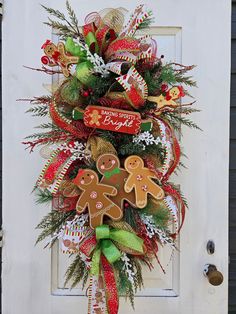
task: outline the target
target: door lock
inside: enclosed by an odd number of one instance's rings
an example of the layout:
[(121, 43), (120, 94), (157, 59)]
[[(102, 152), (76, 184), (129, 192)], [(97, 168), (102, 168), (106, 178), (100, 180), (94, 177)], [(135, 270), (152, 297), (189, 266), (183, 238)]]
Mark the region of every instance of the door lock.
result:
[(215, 249), (215, 243), (211, 240), (210, 239), (207, 243), (207, 247), (206, 247), (208, 254), (212, 255), (213, 253), (214, 255)]
[(211, 264), (207, 264), (206, 266), (205, 264), (204, 272), (203, 272), (205, 276), (206, 276), (208, 280), (211, 285), (216, 286), (221, 285), (224, 279), (223, 274), (219, 271), (218, 271), (216, 266)]

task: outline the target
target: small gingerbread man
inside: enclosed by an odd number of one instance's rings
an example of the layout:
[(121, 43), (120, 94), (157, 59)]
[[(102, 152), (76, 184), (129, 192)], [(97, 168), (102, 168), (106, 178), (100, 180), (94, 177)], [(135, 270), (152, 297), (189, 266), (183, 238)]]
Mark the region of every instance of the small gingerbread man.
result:
[(78, 247), (78, 243), (75, 242), (75, 238), (74, 240), (73, 238), (71, 242), (69, 239), (64, 239), (63, 242), (64, 246), (68, 248), (68, 251), (72, 252), (76, 252), (76, 251)]
[(145, 167), (142, 159), (139, 156), (133, 155), (126, 158), (124, 166), (127, 171), (129, 175), (124, 187), (125, 191), (128, 193), (134, 189), (135, 193), (136, 200), (136, 204), (138, 208), (144, 208), (147, 204), (147, 197), (150, 193), (154, 198), (159, 200), (164, 197), (164, 192), (161, 187), (151, 180), (151, 178), (156, 178), (155, 174)]
[(112, 197), (112, 201), (121, 208), (123, 208), (124, 204), (124, 200), (125, 201), (129, 202), (132, 206), (135, 206), (135, 196), (134, 191), (127, 193), (124, 189), (124, 185), (129, 175), (127, 171), (124, 169), (120, 167), (120, 161), (118, 157), (116, 155), (112, 154), (102, 154), (98, 159), (96, 164), (98, 170), (103, 176), (101, 180), (102, 183), (107, 184), (111, 186), (114, 186), (118, 191), (117, 195)]
[(77, 64), (79, 60), (79, 57), (70, 55), (65, 53), (65, 47), (63, 43), (59, 42), (57, 46), (49, 40), (47, 40), (42, 46), (41, 48), (44, 49), (45, 55), (47, 55), (41, 58), (42, 63), (51, 67), (59, 65), (62, 69), (63, 75), (67, 77), (70, 75), (69, 66), (73, 64)]
[(148, 100), (156, 103), (157, 105), (157, 114), (160, 113), (165, 110), (168, 109), (170, 110), (179, 106), (175, 101), (176, 100), (184, 96), (185, 96), (182, 86), (175, 86), (170, 89), (167, 92), (165, 96), (161, 94), (160, 96), (148, 96)]
[(89, 116), (91, 119), (89, 123), (90, 125), (94, 125), (95, 124), (96, 126), (100, 126), (100, 124), (99, 120), (100, 120), (102, 116), (100, 115), (98, 110), (93, 110), (91, 114), (89, 114)]
[(92, 170), (88, 169), (81, 169), (73, 181), (83, 192), (77, 202), (76, 207), (77, 212), (81, 213), (87, 208), (88, 208), (90, 220), (90, 226), (93, 228), (103, 224), (103, 219), (104, 215), (109, 216), (113, 220), (120, 220), (123, 214), (121, 209), (117, 205), (113, 203), (111, 199), (106, 196), (113, 196), (117, 194), (117, 190), (111, 186), (99, 183), (98, 176), (96, 172)]

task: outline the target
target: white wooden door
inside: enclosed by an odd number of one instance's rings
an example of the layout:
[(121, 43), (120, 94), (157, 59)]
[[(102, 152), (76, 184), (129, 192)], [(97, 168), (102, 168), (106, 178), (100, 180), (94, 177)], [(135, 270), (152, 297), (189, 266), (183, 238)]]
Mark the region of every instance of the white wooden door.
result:
[[(193, 74), (198, 83), (198, 88), (191, 91), (198, 102), (198, 108), (203, 111), (193, 118), (205, 132), (200, 132), (183, 129), (184, 136), (181, 142), (189, 158), (187, 162), (189, 169), (183, 172), (178, 179), (189, 202), (190, 209), (180, 239), (180, 256), (177, 252), (167, 267), (170, 252), (162, 251), (160, 257), (168, 273), (164, 276), (159, 267), (152, 273), (145, 273), (146, 288), (135, 298), (136, 314), (147, 312), (163, 314), (227, 314), (228, 221), (228, 167), (230, 51), (230, 0), (146, 0), (147, 5), (153, 9), (156, 19), (154, 27), (149, 31), (157, 40), (159, 54), (164, 54), (166, 59), (187, 64), (198, 64)], [(16, 102), (16, 98), (31, 97), (46, 93), (41, 83), (50, 83), (50, 78), (37, 72), (26, 70), (23, 65), (40, 67), (41, 45), (51, 34), (51, 30), (41, 24), (46, 20), (46, 13), (40, 8), (38, 1), (26, 0), (16, 1), (6, 0), (4, 4), (3, 27), (3, 150), (3, 227), (4, 235), (3, 258), (3, 314), (71, 314), (86, 313), (87, 299), (79, 287), (73, 290), (63, 289), (63, 275), (67, 257), (61, 255), (56, 246), (52, 251), (42, 250), (42, 246), (33, 247), (36, 237), (35, 226), (50, 208), (36, 206), (30, 192), (43, 163), (37, 153), (29, 155), (21, 144), (22, 139), (31, 132), (36, 121), (23, 113), (27, 108), (27, 104)], [(81, 25), (86, 14), (107, 7), (124, 7), (130, 10), (142, 2), (133, 0), (71, 0), (71, 4), (76, 9)], [(211, 286), (203, 275), (203, 270), (206, 263), (214, 263), (224, 275), (224, 283), (218, 287)], [(64, 11), (65, 3), (61, 0), (42, 0), (41, 3)], [(217, 249), (213, 255), (209, 255), (206, 250), (207, 240), (214, 240)], [(121, 299), (120, 314), (133, 313), (132, 308)]]

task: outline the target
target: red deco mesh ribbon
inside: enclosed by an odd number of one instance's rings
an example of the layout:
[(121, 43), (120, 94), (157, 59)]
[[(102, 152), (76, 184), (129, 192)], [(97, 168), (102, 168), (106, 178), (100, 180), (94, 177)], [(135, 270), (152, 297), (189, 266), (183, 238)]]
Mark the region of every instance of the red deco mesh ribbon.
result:
[(181, 222), (178, 231), (174, 234), (172, 234), (172, 237), (175, 238), (179, 233), (183, 225), (185, 218), (185, 211), (186, 211), (184, 202), (180, 193), (170, 184), (166, 182), (161, 182), (163, 183), (162, 187), (165, 192), (165, 193), (170, 195), (176, 199), (178, 203), (180, 203), (181, 218)]
[(84, 133), (79, 131), (73, 124), (73, 121), (63, 116), (59, 111), (57, 107), (57, 105), (55, 101), (52, 101), (50, 104), (49, 109), (50, 115), (52, 119), (57, 126), (73, 135), (77, 138), (82, 138), (86, 136), (88, 135)]
[(182, 198), (181, 194), (170, 184), (167, 181), (172, 173), (173, 173), (179, 163), (181, 150), (180, 152), (180, 146), (176, 137), (175, 133), (173, 129), (168, 122), (162, 119), (160, 119), (165, 125), (168, 129), (171, 135), (173, 141), (172, 146), (172, 150), (174, 158), (172, 163), (170, 167), (166, 173), (163, 177), (161, 172), (158, 171), (151, 160), (147, 160), (147, 164), (150, 170), (154, 172), (159, 180), (161, 181), (163, 190), (164, 190), (166, 194), (171, 196), (176, 200), (177, 204), (180, 204), (181, 222), (179, 227), (176, 233), (171, 236), (176, 237), (179, 233), (183, 225), (185, 219), (185, 215), (186, 207)]
[[(62, 179), (64, 175), (64, 173), (67, 169), (68, 161), (69, 161), (72, 154), (68, 151), (66, 151), (56, 150), (52, 155), (50, 159), (48, 160), (41, 173), (37, 181), (37, 185), (39, 186), (43, 185), (45, 187), (50, 187), (48, 186), (52, 184), (58, 179)], [(56, 190), (52, 192), (52, 193), (56, 192)], [(58, 188), (58, 183), (57, 186)]]
[[(101, 270), (100, 272), (103, 279), (103, 281), (105, 292), (106, 302), (106, 306), (108, 313), (109, 314), (116, 314), (118, 313), (119, 301), (117, 290), (116, 282), (114, 272), (114, 270), (112, 266), (107, 260), (103, 254), (101, 256)], [(80, 247), (80, 251), (86, 255), (86, 256), (91, 257), (91, 255), (95, 248), (97, 244), (97, 242), (95, 234), (92, 234), (86, 238), (81, 244)], [(93, 312), (91, 308), (92, 304), (91, 299), (89, 301), (89, 314)], [(90, 285), (95, 284), (94, 283), (94, 280), (91, 280)], [(92, 287), (90, 286), (89, 289), (91, 294)], [(95, 290), (98, 287), (94, 287)], [(92, 274), (91, 278), (94, 276)], [(88, 297), (91, 298), (91, 295)], [(102, 313), (100, 314), (104, 314), (106, 313)]]
[(162, 180), (167, 181), (172, 173), (174, 172), (179, 163), (180, 159), (181, 152), (179, 143), (177, 139), (174, 131), (170, 124), (167, 121), (160, 119), (165, 125), (168, 129), (172, 136), (172, 140), (173, 140), (172, 146), (174, 158), (174, 160), (172, 164)]
[(119, 300), (117, 290), (116, 282), (113, 268), (112, 266), (102, 254), (101, 258), (102, 270), (102, 274), (104, 281), (105, 291), (106, 297), (107, 309), (109, 314), (117, 314), (118, 312), (119, 304)]
[(47, 169), (44, 174), (44, 176), (43, 178), (48, 182), (53, 182), (56, 176), (56, 175), (60, 168), (61, 168), (71, 155), (72, 154), (67, 152), (61, 151), (60, 151), (54, 159), (47, 168)]

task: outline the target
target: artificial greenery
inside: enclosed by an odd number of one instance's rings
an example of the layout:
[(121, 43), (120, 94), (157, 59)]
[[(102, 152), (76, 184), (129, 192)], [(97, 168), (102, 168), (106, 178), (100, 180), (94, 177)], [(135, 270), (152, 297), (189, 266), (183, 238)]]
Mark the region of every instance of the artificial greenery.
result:
[(181, 114), (175, 112), (167, 111), (169, 112), (164, 112), (162, 113), (162, 117), (170, 123), (177, 131), (181, 133), (181, 126), (184, 125), (190, 128), (196, 129), (202, 131), (200, 127), (194, 122), (191, 120), (187, 118), (182, 116)]
[(52, 8), (47, 7), (43, 5), (42, 6), (46, 11), (48, 13), (52, 16), (58, 20), (53, 20), (50, 18), (48, 18), (48, 22), (43, 23), (45, 24), (52, 28), (56, 33), (58, 35), (63, 39), (66, 39), (67, 37), (80, 38), (80, 40), (84, 40), (79, 30), (78, 21), (76, 17), (76, 15), (74, 11), (71, 7), (68, 1), (66, 1), (66, 6), (69, 17), (69, 20), (65, 15), (65, 14), (59, 11)]
[(132, 284), (125, 270), (124, 263), (122, 260), (119, 260), (114, 263), (114, 267), (117, 274), (116, 279), (117, 277), (117, 284), (119, 295), (121, 295), (126, 296), (129, 300), (133, 308), (134, 308), (134, 300), (135, 292), (136, 294), (139, 288), (140, 290), (143, 286), (142, 268), (139, 260), (131, 255), (127, 254), (131, 268), (131, 269), (133, 273), (133, 278), (134, 284)]
[[(191, 106), (195, 103), (178, 104), (172, 108), (158, 108), (157, 103), (149, 101), (147, 97), (143, 105), (138, 108), (130, 106), (125, 97), (125, 90), (117, 80), (119, 75), (112, 72), (101, 75), (102, 71), (98, 71), (92, 65), (93, 60), (99, 64), (99, 57), (90, 58), (89, 46), (85, 46), (85, 39), (80, 30), (76, 16), (68, 1), (66, 1), (67, 15), (55, 9), (42, 6), (50, 16), (45, 24), (51, 27), (61, 40), (66, 40), (71, 37), (85, 47), (82, 59), (91, 65), (90, 78), (86, 83), (74, 74), (67, 77), (50, 96), (43, 96), (30, 99), (30, 108), (26, 111), (35, 117), (45, 117), (51, 113), (53, 122), (41, 124), (35, 127), (38, 131), (25, 138), (30, 141), (24, 143), (33, 150), (35, 146), (53, 143), (57, 144), (66, 143), (73, 143), (79, 140), (89, 150), (93, 146), (87, 145), (93, 136), (99, 137), (113, 145), (122, 165), (126, 157), (132, 155), (142, 156), (146, 166), (150, 163), (158, 172), (165, 162), (167, 145), (161, 144), (162, 137), (160, 128), (155, 120), (159, 119), (170, 124), (177, 132), (181, 132), (181, 126), (185, 125), (191, 128), (200, 129), (187, 115), (199, 111)], [(145, 255), (132, 255), (130, 250), (120, 249), (122, 254), (121, 258), (113, 264), (119, 294), (127, 296), (134, 308), (134, 295), (143, 286), (142, 269), (142, 264), (152, 268), (150, 257), (157, 256), (158, 245), (161, 240), (162, 233), (167, 242), (173, 245), (170, 235), (169, 225), (172, 220), (170, 210), (164, 200), (154, 200), (149, 195), (146, 208), (138, 209), (125, 202), (123, 210), (123, 221), (130, 226), (135, 234), (143, 239)], [(152, 119), (153, 127), (149, 134), (141, 134), (147, 139), (141, 140), (135, 135), (109, 131), (86, 126), (82, 120), (74, 120), (72, 112), (75, 107), (84, 110), (89, 105), (94, 105), (128, 110), (140, 113), (142, 119)], [(150, 60), (138, 56), (134, 66), (139, 74), (144, 78), (147, 86), (147, 96), (167, 95), (167, 91), (174, 86), (196, 86), (196, 83), (188, 73), (194, 66), (189, 67), (174, 63), (163, 63), (161, 58), (151, 56)], [(45, 216), (36, 228), (40, 230), (36, 243), (38, 243), (47, 237), (51, 237), (50, 246), (54, 244), (70, 221), (77, 223), (77, 219), (85, 219), (76, 212), (76, 203), (79, 197), (79, 187), (75, 186), (76, 196), (69, 198), (75, 209), (67, 212), (55, 208)], [(74, 259), (65, 273), (65, 286), (70, 283), (72, 288), (81, 282), (84, 289), (90, 272), (88, 257), (79, 252), (70, 255)], [(102, 175), (97, 171), (93, 153), (91, 160), (71, 159), (72, 163), (62, 179), (73, 186), (73, 180), (78, 174), (79, 170), (88, 168), (97, 172), (100, 180)], [(50, 204), (56, 200), (60, 192), (53, 196), (44, 180), (45, 188), (35, 188), (37, 204)], [(153, 20), (150, 11), (148, 17), (143, 20), (134, 31), (141, 30), (149, 27)], [(51, 75), (56, 74), (61, 74), (60, 63), (58, 69), (54, 70), (45, 66), (40, 69), (34, 69)], [(130, 62), (123, 62), (121, 68), (120, 75), (126, 75), (131, 66)], [(178, 186), (168, 182), (167, 184), (178, 192), (187, 207), (187, 203)], [(61, 117), (54, 118), (51, 104), (53, 100)], [(165, 181), (160, 181), (159, 172), (157, 178), (152, 180), (164, 189)], [(149, 135), (153, 135), (155, 145), (150, 143)], [(180, 160), (177, 170), (186, 166)], [(60, 195), (64, 206), (68, 199)], [(57, 175), (62, 175), (60, 165)], [(184, 89), (185, 94), (189, 96), (188, 91)], [(166, 133), (167, 138), (173, 136)], [(52, 168), (56, 167), (51, 162)], [(114, 100), (114, 96), (120, 96)], [(99, 55), (104, 57), (104, 53)], [(141, 186), (144, 191), (145, 186)], [(132, 270), (130, 274), (127, 270)], [(89, 232), (93, 232), (90, 228)]]
[(75, 216), (75, 211), (64, 212), (57, 210), (53, 210), (47, 214), (41, 221), (37, 226), (36, 229), (42, 230), (38, 237), (36, 241), (36, 244), (40, 242), (54, 233), (59, 231), (61, 228), (66, 222), (66, 221)]
[[(84, 289), (86, 283), (89, 275), (89, 271), (85, 262), (82, 260), (80, 255), (78, 254), (76, 254), (76, 255), (73, 262), (70, 265), (67, 270), (65, 274), (65, 279), (64, 286), (65, 286), (71, 281), (70, 287), (73, 288), (81, 281), (82, 281), (82, 288)], [(74, 255), (75, 254), (71, 255), (74, 256)]]
[(53, 198), (53, 196), (51, 192), (45, 189), (46, 190), (38, 189), (40, 188), (35, 188), (34, 193), (35, 191), (36, 199), (36, 204), (38, 204), (51, 203), (51, 202)]

